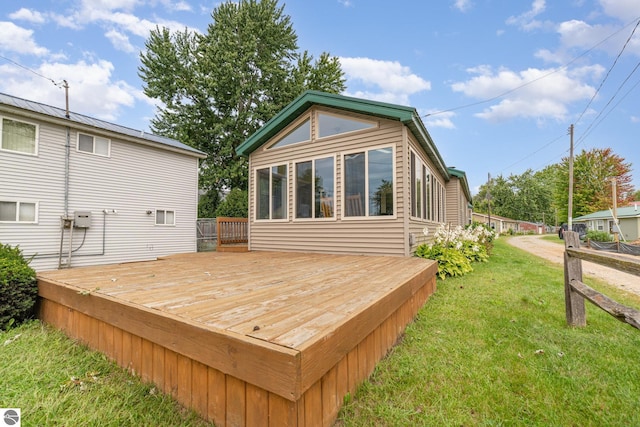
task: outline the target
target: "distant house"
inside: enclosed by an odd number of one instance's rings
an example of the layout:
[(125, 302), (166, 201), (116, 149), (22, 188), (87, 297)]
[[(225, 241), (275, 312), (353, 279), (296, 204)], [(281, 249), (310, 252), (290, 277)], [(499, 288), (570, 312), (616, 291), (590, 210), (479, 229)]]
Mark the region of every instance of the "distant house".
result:
[(464, 225), (470, 220), (470, 193), (464, 172), (447, 168), (419, 115), (414, 108), (309, 90), (292, 102), (240, 146), (236, 152), (249, 158), (249, 250), (269, 250), (410, 256), (418, 245), (428, 239), (422, 229), (428, 228), (431, 236), (438, 225), (447, 222)]
[(490, 228), (499, 234), (506, 233), (510, 230), (514, 232), (518, 232), (518, 221), (508, 218), (500, 216), (495, 215), (491, 215), (473, 212), (472, 217), (473, 221), (490, 226)]
[[(634, 203), (632, 206), (617, 208), (616, 215), (618, 219), (621, 236), (621, 240), (632, 241), (640, 239), (640, 210), (639, 203)], [(604, 210), (578, 217), (573, 219), (573, 224), (582, 223), (586, 224), (588, 230), (604, 231), (611, 233), (615, 232), (613, 214), (612, 210)]]
[(65, 110), (0, 93), (0, 242), (19, 246), (27, 257), (34, 257), (31, 265), (38, 270), (66, 267), (148, 260), (172, 253), (195, 251), (198, 186), (198, 162), (205, 154), (176, 141), (73, 113), (67, 119)]

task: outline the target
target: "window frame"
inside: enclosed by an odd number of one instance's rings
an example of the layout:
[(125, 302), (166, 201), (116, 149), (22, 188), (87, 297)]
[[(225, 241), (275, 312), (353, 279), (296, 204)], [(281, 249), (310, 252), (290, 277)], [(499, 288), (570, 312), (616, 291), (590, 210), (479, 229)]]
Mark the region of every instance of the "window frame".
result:
[[(32, 200), (18, 200), (13, 199), (9, 200), (0, 200), (0, 202), (5, 203), (16, 203), (16, 219), (13, 221), (0, 220), (0, 223), (5, 224), (38, 224), (39, 220), (39, 202)], [(20, 221), (20, 204), (27, 204), (34, 205), (34, 221)]]
[[(0, 115), (0, 151), (10, 153), (29, 156), (36, 157), (38, 156), (39, 148), (39, 124), (29, 121), (15, 118), (4, 115)], [(30, 152), (19, 151), (6, 148), (3, 148), (3, 144), (4, 140), (3, 136), (4, 128), (4, 119), (8, 120), (34, 126), (35, 130), (34, 143), (34, 149), (32, 153)]]
[[(323, 140), (329, 138), (357, 133), (358, 132), (370, 131), (379, 128), (380, 125), (378, 120), (371, 120), (363, 119), (347, 115), (330, 112), (322, 110), (317, 110), (314, 115), (315, 125), (312, 133), (313, 133), (316, 140)], [(373, 126), (365, 128), (347, 131), (324, 136), (320, 135), (321, 130), (320, 119), (320, 115), (332, 116), (341, 119), (367, 124), (371, 124)]]
[[(278, 133), (273, 142), (268, 145), (264, 150), (278, 149), (282, 149), (302, 144), (311, 142), (313, 139), (313, 126), (311, 114), (305, 114), (292, 122), (279, 132)], [(291, 134), (307, 121), (308, 121), (309, 125), (309, 139), (295, 142), (293, 142), (280, 146), (278, 145), (282, 140)]]
[[(396, 145), (385, 144), (385, 145), (374, 146), (365, 148), (346, 151), (340, 153), (341, 171), (341, 219), (347, 221), (362, 220), (369, 221), (397, 219), (398, 212), (397, 197), (397, 187), (398, 183), (396, 167)], [(392, 187), (393, 205), (393, 215), (370, 215), (369, 208), (370, 202), (369, 195), (370, 191), (369, 186), (369, 152), (374, 151), (390, 148), (392, 161), (391, 160), (393, 183)], [(365, 186), (364, 215), (360, 216), (346, 216), (346, 174), (345, 172), (346, 166), (345, 156), (365, 152)]]
[[(175, 227), (176, 225), (176, 213), (175, 209), (155, 209), (154, 212), (154, 226), (169, 227)], [(166, 222), (167, 212), (171, 212), (173, 215), (173, 221), (172, 223), (168, 223)], [(163, 212), (164, 214), (163, 219), (164, 217), (164, 222), (159, 224), (158, 219), (158, 212)]]
[[(409, 163), (411, 184), (410, 189), (411, 192), (410, 197), (411, 202), (410, 217), (412, 220), (419, 221), (437, 222), (437, 208), (435, 207), (440, 204), (433, 202), (438, 198), (434, 196), (434, 191), (437, 192), (435, 183), (439, 182), (428, 165), (415, 149), (410, 149), (410, 154)], [(417, 199), (417, 183), (419, 175), (421, 183), (420, 196), (420, 208), (418, 212)]]
[[(336, 211), (337, 203), (337, 157), (334, 153), (329, 155), (321, 155), (306, 159), (302, 159), (294, 161), (292, 166), (293, 176), (294, 178), (292, 183), (293, 187), (293, 221), (335, 221), (337, 218)], [(315, 217), (315, 201), (316, 191), (315, 184), (316, 162), (317, 160), (333, 159), (333, 215), (329, 217)], [(312, 175), (314, 179), (312, 186), (312, 192), (311, 217), (297, 217), (298, 201), (298, 183), (297, 170), (298, 164), (311, 162)]]
[[(76, 137), (76, 151), (79, 153), (89, 154), (101, 157), (110, 158), (111, 150), (111, 139), (96, 135), (88, 133), (78, 131)], [(91, 137), (93, 141), (92, 151), (80, 150), (80, 139), (81, 135)], [(107, 154), (103, 154), (96, 152), (96, 139), (99, 139), (107, 141)]]
[[(255, 222), (288, 222), (289, 220), (290, 190), (291, 172), (290, 162), (285, 162), (281, 163), (277, 163), (255, 167), (254, 168), (254, 200), (253, 217)], [(272, 191), (273, 187), (273, 168), (281, 167), (283, 165), (286, 169), (285, 175), (286, 179), (285, 196), (284, 201), (286, 203), (283, 210), (284, 214), (284, 218), (273, 218), (273, 195)], [(260, 187), (259, 178), (260, 180), (259, 171), (266, 169), (269, 171), (269, 192), (268, 196), (269, 204), (269, 218), (258, 218), (259, 209)]]

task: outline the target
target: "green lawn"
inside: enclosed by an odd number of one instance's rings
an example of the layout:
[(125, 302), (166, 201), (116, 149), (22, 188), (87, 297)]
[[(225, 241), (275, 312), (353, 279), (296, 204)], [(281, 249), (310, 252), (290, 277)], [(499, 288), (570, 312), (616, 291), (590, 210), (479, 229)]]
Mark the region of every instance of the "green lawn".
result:
[[(370, 379), (347, 402), (340, 414), (338, 425), (351, 426), (640, 426), (640, 333), (587, 303), (587, 328), (568, 328), (565, 323), (562, 268), (510, 247), (502, 237), (496, 242), (493, 255), (488, 263), (474, 265), (476, 271), (462, 278), (439, 281), (437, 291), (408, 328), (402, 341), (379, 365)], [(209, 425), (148, 385), (131, 376), (99, 354), (77, 344), (60, 333), (35, 321), (0, 333), (0, 407), (20, 407), (24, 426), (199, 426)], [(589, 280), (592, 286), (607, 292), (624, 304), (640, 307), (640, 299), (631, 297)]]
[[(485, 264), (476, 265), (473, 273), (461, 278), (438, 281), (438, 289), (407, 330), (403, 340), (379, 365), (372, 376), (347, 403), (340, 414), (340, 426), (640, 426), (640, 332), (587, 303), (587, 328), (571, 328), (566, 325), (564, 307), (563, 272), (561, 268), (512, 247), (502, 238), (496, 241), (492, 258)], [(640, 299), (626, 296), (601, 284), (587, 281), (593, 286), (628, 305), (640, 307)]]

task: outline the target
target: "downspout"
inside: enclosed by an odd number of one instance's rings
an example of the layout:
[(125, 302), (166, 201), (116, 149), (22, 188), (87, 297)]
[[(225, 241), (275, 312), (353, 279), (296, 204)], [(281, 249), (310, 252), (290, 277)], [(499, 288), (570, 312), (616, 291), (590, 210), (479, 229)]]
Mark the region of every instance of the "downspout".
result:
[[(66, 130), (65, 160), (65, 171), (64, 194), (64, 217), (67, 218), (68, 217), (69, 193), (70, 169), (70, 126), (67, 125)], [(63, 80), (64, 84), (63, 86), (65, 90), (65, 100), (66, 104), (65, 117), (70, 120), (69, 105), (68, 92), (69, 86), (66, 80)]]

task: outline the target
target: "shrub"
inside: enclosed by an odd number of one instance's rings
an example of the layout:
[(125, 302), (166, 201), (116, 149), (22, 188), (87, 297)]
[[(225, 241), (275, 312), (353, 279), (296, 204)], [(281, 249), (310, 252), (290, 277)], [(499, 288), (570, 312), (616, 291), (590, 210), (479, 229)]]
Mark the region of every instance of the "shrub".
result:
[(218, 206), (215, 212), (215, 217), (225, 217), (248, 218), (248, 192), (237, 188), (231, 190)]
[[(479, 224), (472, 224), (464, 229), (459, 226), (452, 228), (442, 225), (435, 231), (433, 243), (420, 245), (415, 252), (415, 256), (421, 257), (438, 261), (438, 276), (443, 279), (448, 276), (460, 276), (472, 271), (472, 262), (487, 262), (496, 234), (483, 225)], [(424, 228), (423, 233), (428, 235), (428, 229)]]
[(25, 260), (20, 249), (16, 247), (0, 244), (0, 295), (2, 295), (0, 302), (0, 329), (6, 329), (14, 323), (20, 323), (32, 316), (37, 296), (37, 284), (35, 271), (29, 265), (30, 260)]
[(586, 238), (589, 240), (599, 242), (609, 242), (613, 241), (613, 236), (607, 232), (603, 231), (589, 230), (588, 232), (587, 230)]

